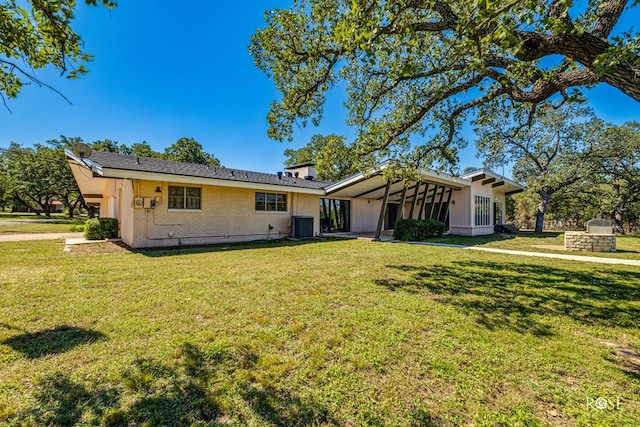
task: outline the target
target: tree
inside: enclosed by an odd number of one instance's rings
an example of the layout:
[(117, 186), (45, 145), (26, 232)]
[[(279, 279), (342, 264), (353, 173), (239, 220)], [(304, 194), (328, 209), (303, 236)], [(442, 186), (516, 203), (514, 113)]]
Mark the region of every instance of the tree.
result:
[(621, 126), (611, 125), (606, 126), (600, 136), (600, 143), (593, 156), (595, 171), (600, 173), (609, 187), (609, 196), (603, 199), (603, 208), (612, 218), (616, 231), (625, 234), (624, 220), (627, 215), (627, 210), (640, 201), (640, 122), (629, 122)]
[(129, 154), (137, 156), (155, 158), (163, 158), (163, 154), (159, 152), (154, 151), (149, 144), (145, 141), (139, 143), (134, 143), (130, 148)]
[(569, 104), (559, 109), (547, 102), (532, 110), (527, 106), (510, 110), (488, 111), (480, 115), (476, 121), (476, 131), (478, 135), (478, 146), (490, 165), (515, 161), (513, 172), (515, 178), (526, 184), (528, 188), (540, 197), (536, 213), (535, 232), (542, 232), (546, 212), (553, 197), (559, 192), (587, 178), (591, 172), (587, 162), (595, 144), (595, 136), (602, 123), (594, 118), (587, 122), (590, 112), (576, 104)]
[[(268, 114), (269, 136), (278, 140), (292, 140), (294, 124), (320, 123), (326, 95), (331, 88), (347, 86), (347, 122), (359, 131), (352, 147), (359, 154), (375, 153), (377, 157), (407, 157), (428, 166), (441, 160), (456, 162), (456, 150), (465, 143), (459, 129), (467, 114), (487, 109), (506, 108), (522, 103), (532, 106), (547, 100), (572, 100), (574, 95), (569, 89), (607, 83), (640, 102), (640, 36), (635, 28), (612, 30), (622, 15), (633, 13), (639, 0), (593, 0), (583, 7), (573, 7), (573, 2), (564, 0), (429, 1), (404, 0), (398, 1), (296, 0), (290, 10), (277, 9), (266, 13), (267, 26), (252, 35), (250, 50), (257, 66), (271, 77), (283, 97), (273, 103)], [(411, 135), (422, 137), (420, 144), (412, 144)]]
[[(5, 105), (7, 98), (15, 98), (24, 85), (32, 83), (54, 89), (37, 77), (35, 70), (51, 65), (69, 78), (76, 78), (88, 72), (84, 65), (92, 57), (84, 51), (83, 41), (71, 26), (76, 6), (76, 0), (43, 1), (39, 0), (20, 1), (11, 0), (0, 3), (1, 24), (0, 29), (0, 95)], [(116, 7), (116, 2), (109, 0), (85, 0), (85, 4), (94, 6), (101, 4), (109, 8)]]
[(357, 172), (356, 163), (352, 152), (346, 144), (344, 136), (330, 135), (326, 136), (320, 135), (314, 135), (308, 144), (298, 149), (286, 149), (283, 154), (288, 157), (285, 162), (285, 166), (292, 166), (298, 164), (310, 162), (314, 163), (316, 171), (318, 175), (318, 179), (325, 181), (337, 181)]
[(192, 138), (188, 138), (182, 137), (175, 143), (164, 150), (164, 157), (168, 160), (183, 162), (209, 165), (210, 166), (220, 166), (220, 162), (216, 157), (211, 154), (204, 152), (202, 145)]
[(91, 149), (97, 151), (117, 153), (125, 154), (129, 154), (130, 148), (124, 144), (120, 144), (116, 141), (106, 139), (102, 140), (98, 140), (91, 143)]
[(57, 198), (57, 177), (55, 172), (58, 154), (54, 149), (40, 145), (30, 148), (22, 147), (18, 144), (11, 143), (5, 154), (6, 169), (9, 182), (8, 187), (15, 199), (39, 212), (43, 211), (46, 216), (50, 216), (53, 201)]
[(55, 166), (50, 172), (55, 176), (56, 186), (56, 194), (58, 199), (67, 209), (70, 219), (74, 216), (75, 209), (80, 205), (86, 210), (91, 218), (94, 216), (93, 209), (86, 204), (67, 161), (64, 149), (83, 142), (83, 139), (79, 137), (68, 137), (61, 135), (59, 139), (48, 140), (47, 144), (51, 146), (57, 152)]

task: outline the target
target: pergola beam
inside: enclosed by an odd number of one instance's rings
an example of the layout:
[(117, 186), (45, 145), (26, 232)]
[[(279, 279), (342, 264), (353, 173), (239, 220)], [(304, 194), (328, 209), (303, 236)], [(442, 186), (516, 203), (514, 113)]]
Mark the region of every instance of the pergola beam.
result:
[(494, 182), (496, 181), (496, 178), (492, 178), (494, 177), (487, 179), (483, 181), (482, 180), (482, 184), (483, 186)]
[(495, 188), (506, 184), (505, 183), (504, 181), (500, 181), (498, 182), (497, 182), (493, 184), (492, 183), (492, 188)]

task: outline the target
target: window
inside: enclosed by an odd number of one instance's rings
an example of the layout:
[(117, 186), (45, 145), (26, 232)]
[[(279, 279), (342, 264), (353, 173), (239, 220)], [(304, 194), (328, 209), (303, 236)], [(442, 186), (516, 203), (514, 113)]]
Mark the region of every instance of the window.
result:
[(197, 210), (201, 209), (201, 188), (195, 187), (173, 186), (168, 186), (168, 209), (188, 209)]
[(491, 225), (490, 220), (490, 204), (491, 200), (490, 197), (475, 195), (475, 225), (480, 226)]
[(286, 194), (267, 193), (257, 192), (255, 194), (255, 211), (280, 212), (287, 212), (287, 199)]
[(350, 201), (344, 200), (325, 198), (320, 198), (320, 226), (322, 232), (346, 232), (350, 231)]

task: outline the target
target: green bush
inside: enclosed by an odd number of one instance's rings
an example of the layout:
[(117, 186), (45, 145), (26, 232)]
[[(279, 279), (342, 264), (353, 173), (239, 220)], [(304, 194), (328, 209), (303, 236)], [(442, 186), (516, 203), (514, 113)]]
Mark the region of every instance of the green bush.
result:
[(73, 224), (72, 226), (71, 224), (70, 231), (73, 232), (84, 232), (85, 228), (84, 229), (84, 224)]
[(84, 234), (87, 240), (99, 240), (107, 238), (114, 238), (118, 236), (118, 220), (114, 218), (95, 218), (85, 221)]
[(439, 221), (430, 219), (426, 220), (406, 219), (401, 219), (396, 222), (394, 230), (394, 235), (396, 239), (406, 241), (422, 241), (435, 236), (440, 237), (447, 228), (445, 224)]

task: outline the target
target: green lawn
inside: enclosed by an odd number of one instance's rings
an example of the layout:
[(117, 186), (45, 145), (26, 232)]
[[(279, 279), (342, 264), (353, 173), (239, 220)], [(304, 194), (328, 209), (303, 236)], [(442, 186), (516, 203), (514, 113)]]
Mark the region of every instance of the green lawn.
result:
[(460, 236), (446, 236), (439, 238), (430, 239), (428, 242), (453, 244), (515, 250), (534, 252), (563, 253), (564, 254), (631, 259), (635, 259), (640, 260), (640, 235), (616, 236), (616, 244), (617, 252), (613, 253), (578, 252), (568, 252), (564, 251), (564, 233), (560, 232), (547, 232), (541, 233), (525, 232), (521, 232), (515, 235), (495, 234), (487, 236), (468, 237)]
[(71, 219), (68, 216), (60, 214), (54, 214), (49, 218), (43, 215), (39, 216), (31, 213), (18, 213), (0, 212), (0, 234), (25, 233), (63, 233), (72, 231), (81, 230), (82, 226), (86, 220), (86, 217), (79, 217)]
[(272, 243), (140, 252), (64, 254), (62, 241), (0, 243), (0, 425), (173, 425), (516, 426), (640, 426), (640, 360), (635, 359), (640, 346), (640, 267), (614, 266), (458, 250), (450, 248), (355, 241)]

